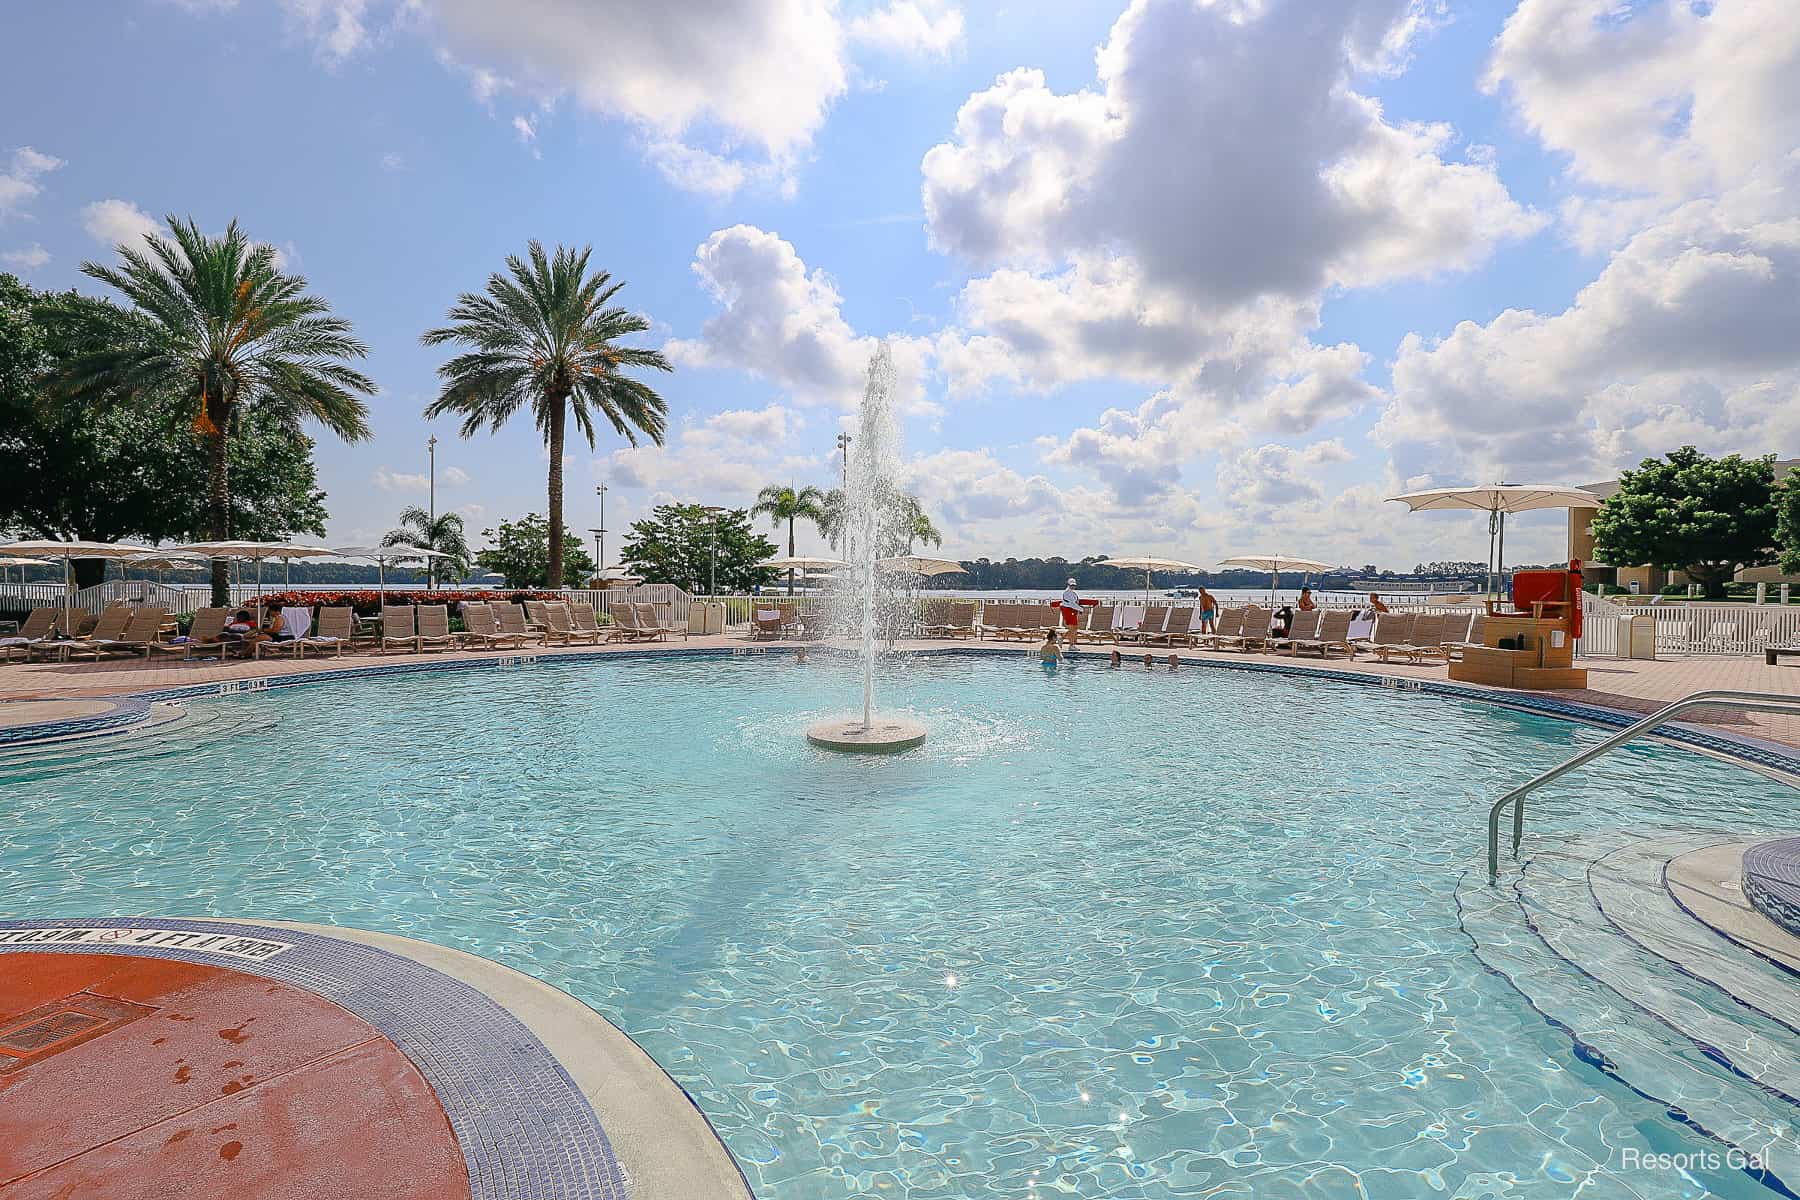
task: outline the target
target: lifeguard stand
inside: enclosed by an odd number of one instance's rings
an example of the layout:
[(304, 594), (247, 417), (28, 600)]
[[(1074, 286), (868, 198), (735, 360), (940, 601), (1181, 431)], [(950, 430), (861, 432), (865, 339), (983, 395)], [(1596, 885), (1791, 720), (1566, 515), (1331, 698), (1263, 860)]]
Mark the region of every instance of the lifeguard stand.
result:
[(1573, 665), (1575, 643), (1581, 632), (1581, 594), (1579, 570), (1518, 571), (1513, 576), (1512, 600), (1488, 600), (1482, 647), (1466, 647), (1462, 660), (1450, 664), (1448, 674), (1452, 680), (1534, 690), (1586, 688), (1589, 673)]

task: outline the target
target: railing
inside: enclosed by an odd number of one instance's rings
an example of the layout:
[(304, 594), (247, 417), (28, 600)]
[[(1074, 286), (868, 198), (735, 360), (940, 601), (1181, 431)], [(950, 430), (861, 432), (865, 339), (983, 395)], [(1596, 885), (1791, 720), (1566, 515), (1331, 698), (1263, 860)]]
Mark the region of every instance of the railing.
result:
[(1509, 803), (1513, 806), (1512, 853), (1516, 859), (1522, 840), (1524, 817), (1524, 799), (1528, 794), (1621, 745), (1670, 721), (1677, 715), (1690, 709), (1711, 706), (1729, 707), (1745, 711), (1782, 712), (1800, 712), (1800, 696), (1732, 690), (1711, 690), (1693, 693), (1668, 705), (1508, 792), (1491, 806), (1488, 821), (1488, 870), (1491, 883), (1498, 878), (1499, 826), (1501, 815)]

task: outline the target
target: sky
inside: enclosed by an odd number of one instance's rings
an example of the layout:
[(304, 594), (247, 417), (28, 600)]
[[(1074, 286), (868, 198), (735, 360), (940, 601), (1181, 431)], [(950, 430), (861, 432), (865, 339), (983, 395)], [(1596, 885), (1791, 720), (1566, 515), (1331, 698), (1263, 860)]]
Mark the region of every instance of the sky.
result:
[[(234, 218), (349, 320), (369, 347), (373, 438), (350, 446), (318, 433), (332, 544), (372, 541), (426, 494), (427, 438), (437, 435), (437, 505), (465, 512), (471, 534), (545, 506), (546, 453), (529, 421), (461, 440), (454, 422), (423, 420), (445, 354), (417, 338), (531, 240), (589, 246), (677, 368), (654, 382), (671, 407), (665, 446), (571, 445), (567, 501), (571, 529), (591, 530), (604, 483), (610, 560), (628, 523), (659, 502), (746, 505), (765, 483), (835, 484), (835, 436), (852, 422), (870, 353), (885, 337), (900, 368), (907, 478), (957, 558), (1157, 553), (1204, 564), (1258, 550), (1392, 568), (1486, 554), (1482, 517), (1410, 513), (1385, 498), (1408, 489), (1478, 482), (1591, 483), (1677, 446), (1792, 457), (1800, 445), (1800, 7), (1789, 0), (1046, 0), (985, 4), (940, 0), (509, 0), (99, 0), (0, 9), (0, 267), (39, 287), (105, 291), (79, 271), (176, 215), (218, 231)], [(1560, 561), (1564, 519), (1548, 513), (1509, 526), (1509, 561)]]

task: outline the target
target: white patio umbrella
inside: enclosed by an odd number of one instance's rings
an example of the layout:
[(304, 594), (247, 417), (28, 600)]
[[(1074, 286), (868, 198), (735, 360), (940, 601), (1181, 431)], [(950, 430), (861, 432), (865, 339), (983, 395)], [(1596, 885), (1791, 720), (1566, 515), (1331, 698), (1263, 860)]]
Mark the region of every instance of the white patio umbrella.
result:
[(902, 555), (877, 560), (877, 566), (885, 571), (922, 577), (965, 572), (960, 563), (949, 560), (913, 555)]
[(1486, 511), (1489, 515), (1488, 591), (1494, 595), (1496, 575), (1504, 591), (1504, 541), (1505, 519), (1508, 514), (1535, 510), (1600, 507), (1602, 500), (1593, 493), (1568, 485), (1520, 484), (1495, 484), (1423, 490), (1388, 498), (1392, 502), (1405, 503), (1412, 512), (1458, 510)]
[(76, 540), (68, 541), (47, 539), (12, 542), (0, 545), (0, 555), (38, 561), (61, 559), (64, 569), (65, 597), (63, 630), (68, 631), (71, 624), (74, 588), (71, 563), (76, 559), (91, 558), (119, 560), (130, 558), (150, 552), (150, 546), (122, 543), (108, 543)]
[(165, 548), (161, 553), (190, 554), (207, 559), (254, 561), (257, 565), (257, 608), (261, 610), (263, 590), (262, 563), (269, 559), (291, 560), (297, 558), (330, 557), (336, 553), (330, 548), (312, 545), (277, 542), (264, 542), (238, 540), (212, 541)]
[(1095, 565), (1108, 566), (1126, 570), (1143, 570), (1145, 574), (1145, 600), (1148, 604), (1152, 571), (1170, 571), (1188, 573), (1203, 570), (1198, 565), (1179, 560), (1146, 556), (1118, 556), (1101, 559)]
[(329, 552), (335, 557), (367, 560), (376, 562), (378, 569), (378, 591), (381, 604), (385, 604), (385, 566), (391, 562), (423, 561), (433, 558), (452, 557), (447, 553), (403, 543), (382, 546), (355, 546), (339, 548)]
[(158, 585), (162, 585), (164, 572), (172, 570), (181, 571), (204, 569), (206, 560), (194, 555), (169, 553), (159, 551), (134, 557), (125, 561), (124, 566), (156, 571)]
[(1271, 573), (1271, 605), (1273, 605), (1279, 581), (1279, 575), (1282, 570), (1327, 571), (1334, 569), (1336, 565), (1292, 555), (1272, 554), (1245, 554), (1222, 560), (1219, 565), (1245, 569), (1266, 570)]
[(644, 577), (634, 573), (627, 567), (621, 565), (603, 568), (595, 573), (595, 579), (600, 583), (609, 587), (634, 587), (644, 583)]
[(844, 568), (847, 564), (840, 560), (799, 555), (772, 558), (759, 563), (759, 567), (779, 571), (786, 571), (789, 575), (790, 591), (794, 573), (825, 572)]

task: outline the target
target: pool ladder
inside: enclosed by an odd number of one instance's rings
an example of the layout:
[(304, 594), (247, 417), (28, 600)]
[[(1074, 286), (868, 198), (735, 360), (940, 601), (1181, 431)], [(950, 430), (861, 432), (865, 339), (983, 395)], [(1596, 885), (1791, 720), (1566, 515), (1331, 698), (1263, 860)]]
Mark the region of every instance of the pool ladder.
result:
[(1488, 819), (1488, 871), (1490, 882), (1497, 880), (1499, 861), (1499, 831), (1501, 815), (1510, 803), (1513, 807), (1512, 854), (1517, 857), (1523, 834), (1525, 797), (1530, 793), (1639, 736), (1649, 733), (1687, 710), (1708, 706), (1727, 707), (1747, 711), (1800, 713), (1800, 696), (1736, 690), (1704, 690), (1689, 694), (1614, 734), (1596, 745), (1562, 762), (1508, 792), (1492, 805)]

